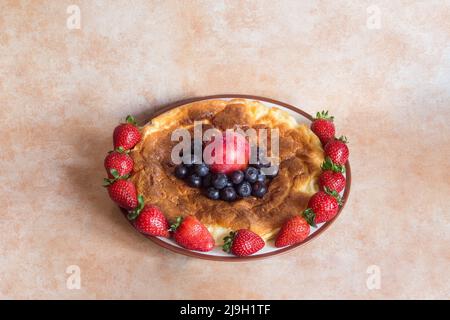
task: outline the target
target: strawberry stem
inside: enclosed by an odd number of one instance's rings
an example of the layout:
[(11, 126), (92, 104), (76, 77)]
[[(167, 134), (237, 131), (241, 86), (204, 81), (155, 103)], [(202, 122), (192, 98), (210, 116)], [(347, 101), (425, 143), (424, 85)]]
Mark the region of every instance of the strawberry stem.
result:
[(342, 199), (339, 194), (336, 190), (330, 190), (329, 188), (325, 187), (324, 190), (327, 194), (335, 198), (337, 201), (340, 207), (342, 207), (343, 203)]
[(330, 170), (334, 172), (346, 173), (345, 172), (345, 166), (343, 166), (336, 164), (328, 157), (327, 156), (324, 162), (321, 167), (323, 171), (324, 170)]
[(124, 153), (125, 151), (126, 150), (122, 147), (124, 146), (120, 146), (114, 150), (119, 153)]
[(125, 180), (129, 178), (130, 176), (130, 174), (125, 174), (127, 175), (120, 176), (117, 170), (111, 167), (110, 172), (113, 177), (114, 178), (108, 179), (109, 178), (104, 178), (103, 185), (104, 187), (108, 187), (109, 186), (118, 180)]
[(302, 213), (302, 217), (308, 222), (308, 224), (314, 227), (317, 227), (315, 221), (315, 215), (314, 211), (310, 208), (308, 208)]
[(102, 186), (103, 185), (105, 187), (107, 187), (111, 185), (111, 184), (110, 180), (112, 179), (104, 178)]
[(130, 115), (129, 114), (126, 118), (126, 122), (129, 124), (131, 124), (135, 126), (137, 126), (137, 123), (134, 117)]
[(113, 168), (111, 169), (110, 170), (111, 175), (115, 178), (113, 179), (118, 179), (120, 175), (119, 174), (117, 170)]
[(138, 204), (137, 208), (132, 211), (129, 212), (127, 216), (127, 217), (129, 220), (133, 220), (137, 218), (143, 209), (145, 205), (144, 197), (142, 195), (138, 195), (137, 200), (138, 198)]
[(334, 119), (334, 117), (330, 115), (328, 115), (328, 111), (320, 111), (322, 112), (317, 112), (316, 114), (316, 118), (314, 119), (323, 119), (328, 120), (332, 122)]
[(348, 140), (346, 136), (341, 136), (335, 140), (338, 140), (346, 144), (348, 143)]
[(223, 251), (230, 253), (231, 249), (236, 233), (232, 231), (233, 232), (230, 232), (228, 236), (224, 237), (224, 243), (222, 247)]
[(177, 217), (175, 221), (170, 227), (169, 231), (174, 232), (175, 232), (180, 225), (181, 225), (183, 219), (184, 218), (180, 216), (178, 217)]

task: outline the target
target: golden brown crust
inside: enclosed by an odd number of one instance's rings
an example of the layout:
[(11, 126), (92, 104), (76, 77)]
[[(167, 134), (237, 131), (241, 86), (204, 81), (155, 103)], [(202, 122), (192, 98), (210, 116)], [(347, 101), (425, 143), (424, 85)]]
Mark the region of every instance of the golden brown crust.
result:
[[(166, 216), (171, 220), (178, 216), (195, 215), (214, 232), (214, 227), (226, 231), (247, 228), (267, 239), (271, 237), (287, 218), (300, 213), (306, 208), (309, 198), (317, 189), (317, 180), (323, 160), (323, 151), (317, 137), (304, 125), (298, 125), (294, 119), (285, 112), (275, 108), (269, 108), (256, 101), (235, 99), (230, 101), (220, 100), (211, 100), (196, 102), (169, 111), (155, 118), (143, 128), (142, 140), (131, 152), (135, 167), (131, 178), (137, 187), (138, 193), (143, 195), (146, 202), (159, 206)], [(200, 190), (188, 187), (184, 182), (175, 178), (173, 172), (174, 168), (170, 156), (172, 148), (177, 142), (172, 142), (170, 138), (173, 130), (180, 128), (192, 129), (195, 120), (220, 129), (233, 128), (237, 125), (255, 128), (265, 127), (270, 128), (278, 128), (280, 133), (280, 174), (270, 182), (267, 193), (262, 200), (250, 197), (230, 203), (211, 200), (202, 195)]]

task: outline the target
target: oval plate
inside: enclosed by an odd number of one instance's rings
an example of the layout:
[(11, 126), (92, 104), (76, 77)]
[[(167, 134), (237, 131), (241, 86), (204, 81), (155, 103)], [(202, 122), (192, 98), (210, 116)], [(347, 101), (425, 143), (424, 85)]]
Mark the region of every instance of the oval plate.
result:
[[(346, 203), (349, 196), (351, 183), (351, 170), (348, 160), (346, 164), (346, 185), (344, 190), (341, 194), (343, 202), (343, 205), (333, 219), (324, 223), (318, 224), (316, 228), (311, 227), (310, 235), (302, 242), (297, 244), (281, 248), (276, 248), (273, 244), (273, 240), (267, 242), (265, 247), (257, 253), (253, 255), (245, 257), (237, 257), (226, 253), (222, 251), (221, 247), (216, 247), (211, 251), (207, 253), (188, 250), (177, 245), (173, 240), (164, 238), (143, 235), (158, 245), (177, 253), (187, 256), (203, 259), (218, 261), (234, 262), (255, 260), (266, 258), (285, 253), (306, 244), (326, 230), (338, 217), (342, 211)], [(213, 95), (209, 96), (192, 98), (179, 101), (169, 104), (160, 109), (153, 114), (152, 118), (157, 116), (167, 111), (190, 103), (205, 100), (219, 99), (228, 100), (239, 98), (259, 101), (269, 107), (275, 107), (286, 111), (296, 119), (298, 123), (304, 123), (309, 125), (313, 119), (311, 115), (298, 108), (283, 102), (268, 98), (258, 96), (237, 94), (223, 94), (221, 95)], [(122, 209), (126, 219), (126, 211)], [(132, 222), (127, 219), (132, 224)]]

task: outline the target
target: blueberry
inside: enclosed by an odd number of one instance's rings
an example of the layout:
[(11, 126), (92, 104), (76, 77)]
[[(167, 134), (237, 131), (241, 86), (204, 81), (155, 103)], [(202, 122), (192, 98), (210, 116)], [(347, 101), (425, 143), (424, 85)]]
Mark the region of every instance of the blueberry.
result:
[(262, 182), (256, 181), (252, 186), (252, 195), (256, 197), (261, 198), (266, 194), (267, 190), (267, 189), (266, 185)]
[(230, 176), (232, 183), (236, 184), (240, 184), (244, 179), (244, 174), (241, 170), (237, 170), (237, 171), (232, 172), (231, 176)]
[(200, 164), (195, 164), (194, 167), (195, 173), (201, 177), (202, 177), (206, 176), (209, 172), (209, 167), (204, 163)]
[(213, 187), (209, 187), (206, 192), (207, 197), (213, 200), (218, 200), (220, 196), (220, 191)]
[(227, 201), (234, 201), (237, 197), (235, 189), (232, 187), (226, 187), (220, 191), (220, 196), (222, 200)]
[(226, 185), (226, 187), (232, 187), (235, 185), (231, 182), (233, 181), (229, 181), (229, 179)]
[(205, 188), (209, 188), (212, 184), (211, 182), (212, 176), (209, 172), (207, 175), (202, 178), (202, 186)]
[(257, 181), (261, 182), (265, 182), (266, 180), (266, 175), (263, 173), (259, 173), (257, 176)]
[(178, 165), (175, 169), (175, 176), (180, 179), (183, 179), (187, 176), (188, 172), (188, 168), (185, 166), (181, 164), (182, 165)]
[(251, 183), (253, 183), (257, 180), (258, 170), (256, 168), (252, 167), (248, 167), (245, 171), (245, 180)]
[(227, 176), (225, 174), (219, 173), (213, 176), (211, 181), (213, 186), (217, 189), (221, 189), (225, 188), (228, 182)]
[(244, 181), (236, 187), (236, 191), (239, 196), (242, 197), (247, 197), (251, 195), (252, 189), (252, 188), (249, 182), (245, 181)]
[(198, 188), (202, 185), (202, 181), (201, 177), (196, 174), (191, 174), (187, 179), (187, 183), (192, 187)]

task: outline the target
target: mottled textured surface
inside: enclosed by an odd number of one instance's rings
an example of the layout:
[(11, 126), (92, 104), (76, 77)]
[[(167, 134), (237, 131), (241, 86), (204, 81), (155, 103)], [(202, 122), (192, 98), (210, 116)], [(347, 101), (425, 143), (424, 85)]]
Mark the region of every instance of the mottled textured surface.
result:
[[(81, 30), (71, 30), (66, 27), (68, 1), (32, 1), (2, 0), (0, 4), (0, 201), (2, 205), (0, 228), (0, 298), (328, 298), (450, 298), (450, 172), (447, 168), (450, 154), (450, 1), (189, 1), (76, 1), (81, 9)], [(100, 186), (104, 175), (102, 161), (111, 144), (111, 132), (120, 119), (130, 112), (143, 119), (163, 104), (191, 96), (231, 92), (263, 95), (298, 105), (310, 113), (326, 107), (337, 117), (338, 132), (350, 138), (353, 190), (343, 214), (330, 229), (307, 246), (286, 255), (255, 263), (228, 264), (190, 259), (164, 250), (134, 232)], [(77, 264), (81, 270), (81, 290), (66, 289), (66, 267)], [(366, 285), (369, 265), (378, 265), (381, 273), (381, 288), (370, 291)], [(367, 27), (367, 8), (374, 3), (380, 11), (381, 29)]]

